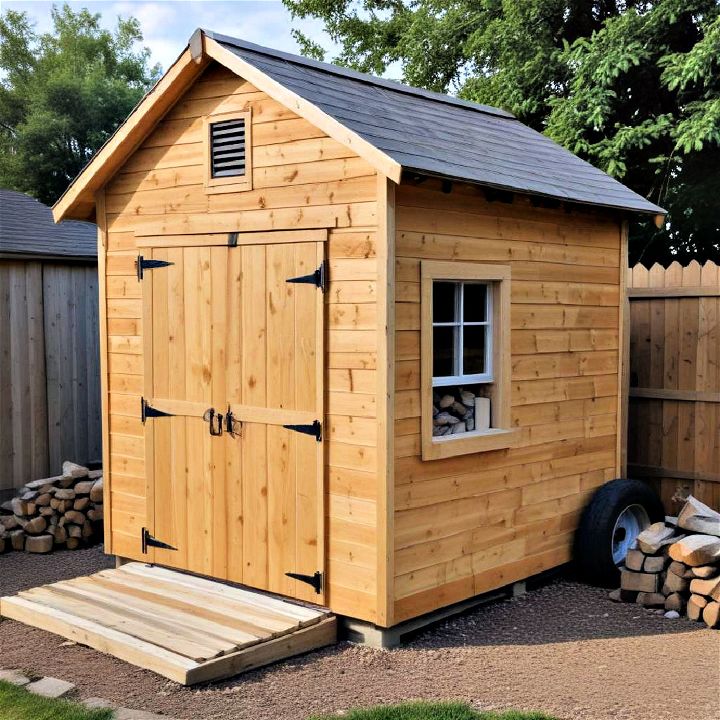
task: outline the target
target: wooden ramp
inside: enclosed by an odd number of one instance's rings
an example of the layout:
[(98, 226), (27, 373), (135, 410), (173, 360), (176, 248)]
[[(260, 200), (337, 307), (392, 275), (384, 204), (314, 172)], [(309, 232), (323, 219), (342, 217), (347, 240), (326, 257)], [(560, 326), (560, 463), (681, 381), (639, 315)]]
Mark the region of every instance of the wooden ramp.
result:
[(130, 563), (115, 569), (31, 589), (14, 596), (0, 598), (0, 615), (55, 633), (187, 685), (224, 678), (336, 642), (336, 620), (327, 609), (306, 607), (274, 597), (154, 566)]

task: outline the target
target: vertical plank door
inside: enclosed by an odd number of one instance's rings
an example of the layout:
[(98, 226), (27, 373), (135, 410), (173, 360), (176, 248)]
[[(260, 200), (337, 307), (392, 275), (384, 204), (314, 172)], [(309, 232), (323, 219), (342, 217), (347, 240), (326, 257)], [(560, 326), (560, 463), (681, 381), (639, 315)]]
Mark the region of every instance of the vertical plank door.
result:
[[(288, 577), (290, 572), (311, 578), (323, 571), (323, 443), (313, 433), (323, 418), (323, 304), (321, 290), (309, 281), (323, 260), (323, 242), (258, 243), (248, 244), (144, 249), (145, 258), (170, 263), (145, 271), (143, 280), (145, 353), (145, 399), (153, 410), (170, 413), (146, 419), (146, 452), (149, 536), (174, 549), (148, 545), (145, 557), (154, 562), (319, 603), (325, 597), (306, 582)], [(222, 427), (215, 420), (212, 436), (208, 419), (211, 413), (223, 415)], [(287, 282), (294, 278), (305, 278), (306, 282)]]

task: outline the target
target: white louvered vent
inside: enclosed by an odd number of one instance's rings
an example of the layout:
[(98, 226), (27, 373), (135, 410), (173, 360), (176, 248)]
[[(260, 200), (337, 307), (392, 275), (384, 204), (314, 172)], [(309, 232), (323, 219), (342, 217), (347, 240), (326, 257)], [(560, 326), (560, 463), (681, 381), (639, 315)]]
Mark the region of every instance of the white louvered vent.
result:
[(246, 147), (245, 118), (238, 118), (210, 124), (210, 161), (212, 178), (220, 178), (240, 176), (244, 176), (246, 171)]

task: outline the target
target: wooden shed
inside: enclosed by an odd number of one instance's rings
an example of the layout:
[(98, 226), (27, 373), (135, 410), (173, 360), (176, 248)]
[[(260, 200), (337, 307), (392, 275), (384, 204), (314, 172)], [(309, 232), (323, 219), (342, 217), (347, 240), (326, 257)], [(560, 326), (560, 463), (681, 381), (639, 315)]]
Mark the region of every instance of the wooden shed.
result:
[(54, 206), (55, 218), (95, 219), (99, 229), (101, 347), (107, 552), (238, 583), (327, 606), (336, 613), (387, 627), (567, 562), (580, 511), (595, 487), (623, 474), (621, 376), (627, 222), (634, 213), (661, 214), (662, 210), (502, 111), (197, 30), (184, 52)]
[(86, 464), (100, 462), (101, 454), (96, 227), (92, 223), (70, 221), (54, 224), (50, 207), (23, 193), (0, 189), (0, 501), (5, 500), (26, 482), (60, 472), (63, 461), (69, 459)]

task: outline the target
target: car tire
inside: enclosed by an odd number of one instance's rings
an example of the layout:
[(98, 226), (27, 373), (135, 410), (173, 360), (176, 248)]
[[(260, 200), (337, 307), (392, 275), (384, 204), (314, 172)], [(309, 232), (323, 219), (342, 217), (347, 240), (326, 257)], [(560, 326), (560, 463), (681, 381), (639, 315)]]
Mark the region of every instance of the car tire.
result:
[(649, 485), (639, 480), (629, 479), (617, 479), (607, 483), (599, 488), (583, 511), (575, 537), (574, 556), (575, 565), (581, 577), (592, 584), (606, 587), (617, 586), (619, 582), (619, 566), (624, 563), (624, 557), (640, 532), (652, 523), (664, 520), (664, 509), (659, 497)]

